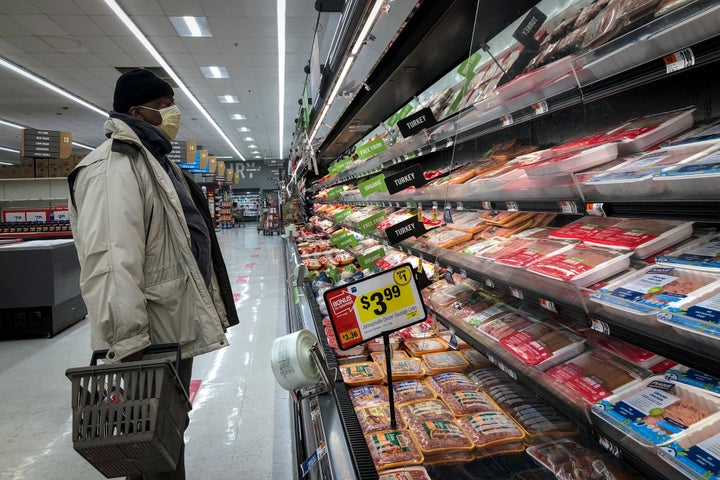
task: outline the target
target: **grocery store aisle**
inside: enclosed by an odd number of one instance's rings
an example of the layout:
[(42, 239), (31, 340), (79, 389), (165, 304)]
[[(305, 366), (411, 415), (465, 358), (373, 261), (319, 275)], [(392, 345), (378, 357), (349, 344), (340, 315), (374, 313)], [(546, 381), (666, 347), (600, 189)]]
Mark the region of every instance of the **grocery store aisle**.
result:
[[(190, 394), (194, 400), (190, 426), (186, 432), (186, 466), (188, 479), (234, 479), (238, 478), (286, 480), (292, 477), (288, 394), (277, 386), (270, 367), (270, 347), (275, 337), (285, 333), (285, 278), (281, 237), (258, 235), (252, 226), (219, 232), (218, 237), (229, 271), (241, 323), (228, 332), (230, 347), (195, 358)], [(0, 437), (4, 446), (0, 449), (1, 478), (9, 480), (37, 480), (98, 479), (105, 478), (72, 450), (69, 382), (64, 375), (66, 368), (88, 364), (89, 354), (89, 322), (82, 321), (51, 339), (34, 339), (0, 342)]]

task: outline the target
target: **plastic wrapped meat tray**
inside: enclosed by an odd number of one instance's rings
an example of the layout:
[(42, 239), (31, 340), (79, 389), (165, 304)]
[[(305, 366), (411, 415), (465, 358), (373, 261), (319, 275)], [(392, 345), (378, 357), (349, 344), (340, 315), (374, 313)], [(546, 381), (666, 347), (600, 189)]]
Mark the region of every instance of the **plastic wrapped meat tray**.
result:
[(487, 366), (473, 371), (468, 374), (468, 377), (472, 380), (482, 389), (486, 391), (493, 386), (512, 384), (513, 380), (505, 373), (493, 366)]
[(415, 440), (408, 430), (389, 430), (387, 431), (374, 433), (364, 436), (377, 471), (408, 465), (414, 465), (421, 464), (424, 458)]
[(588, 403), (592, 404), (635, 384), (640, 381), (639, 374), (613, 360), (612, 355), (601, 350), (589, 351), (563, 363), (552, 367), (544, 373), (556, 380), (558, 389), (567, 390), (569, 395), (573, 397), (580, 396)]
[(670, 266), (676, 266), (688, 269), (720, 273), (720, 235), (716, 234), (709, 234), (688, 243), (674, 251), (665, 254), (659, 255), (655, 258), (655, 262), (659, 264), (667, 264)]
[(362, 386), (381, 383), (385, 378), (378, 365), (374, 362), (360, 362), (343, 365), (339, 368), (342, 374), (343, 380), (348, 387)]
[(460, 283), (456, 283), (455, 285), (450, 284), (437, 288), (429, 295), (428, 300), (431, 304), (437, 307), (444, 308), (455, 302), (459, 302), (471, 296), (474, 292), (472, 288)]
[(548, 239), (538, 239), (510, 253), (500, 256), (495, 259), (496, 263), (516, 267), (525, 267), (530, 264), (554, 253), (560, 253), (571, 248), (572, 244), (568, 242), (564, 241)]
[(707, 339), (709, 344), (716, 345), (715, 341), (720, 337), (720, 289), (715, 288), (710, 291), (698, 296), (681, 307), (670, 309), (674, 311), (668, 312), (662, 311), (657, 313), (657, 318), (659, 322), (673, 326), (680, 333), (700, 338)]
[(404, 345), (411, 355), (417, 356), (421, 356), (428, 353), (434, 353), (448, 350), (450, 348), (445, 341), (439, 338), (433, 337), (431, 338), (407, 339), (404, 340)]
[[(361, 428), (364, 434), (391, 429), (391, 417), (389, 404), (378, 405), (354, 409)], [(402, 429), (406, 427), (402, 418), (396, 410), (396, 421), (398, 428)]]
[(449, 451), (454, 451), (463, 450), (470, 451), (474, 448), (474, 444), (467, 435), (454, 420), (426, 420), (422, 422), (418, 422), (410, 423), (409, 429), (415, 438), (423, 454), (431, 454)]
[(471, 390), (462, 390), (451, 392), (442, 393), (439, 398), (441, 398), (455, 415), (459, 416), (482, 412), (497, 411), (498, 407), (494, 404), (486, 394), (480, 391), (475, 389)]
[(477, 253), (476, 256), (489, 260), (495, 260), (512, 254), (518, 251), (526, 248), (534, 242), (532, 240), (519, 238), (510, 238), (490, 246)]
[(463, 429), (473, 442), (477, 450), (500, 444), (521, 441), (525, 438), (525, 434), (512, 419), (502, 412), (498, 411), (492, 411), (478, 413), (461, 417), (457, 420), (459, 425)]
[(573, 153), (569, 153), (541, 160), (533, 161), (532, 154), (528, 155), (522, 163), (522, 168), (529, 177), (535, 177), (549, 175), (558, 175), (580, 171), (609, 162), (617, 158), (618, 152), (617, 143), (609, 143)]
[(445, 308), (437, 309), (443, 315), (451, 320), (456, 320), (467, 321), (467, 319), (472, 317), (487, 309), (493, 305), (492, 301), (478, 294), (474, 294), (464, 299), (453, 303), (452, 303)]
[(417, 423), (429, 420), (453, 420), (455, 416), (445, 403), (438, 399), (431, 399), (429, 400), (423, 400), (405, 403), (399, 406), (399, 410), (403, 418), (408, 424)]
[(632, 344), (616, 338), (596, 331), (591, 329), (586, 329), (581, 334), (591, 343), (609, 351), (615, 355), (641, 368), (650, 368), (655, 365), (664, 360), (664, 357)]
[(378, 480), (431, 480), (425, 468), (420, 466), (413, 466), (398, 469), (386, 470), (380, 473)]
[(585, 243), (593, 245), (619, 249), (633, 250), (635, 258), (645, 258), (683, 240), (691, 237), (693, 229), (693, 222), (646, 219), (626, 219), (621, 222), (589, 237), (584, 240)]
[(681, 165), (661, 171), (653, 180), (661, 184), (666, 185), (668, 189), (681, 198), (708, 198), (715, 199), (717, 195), (717, 190), (718, 178), (720, 178), (720, 152), (716, 151), (702, 158), (698, 158)]
[[(406, 351), (396, 349), (392, 351), (391, 358), (392, 360), (401, 359), (405, 359), (410, 358)], [(380, 365), (385, 363), (385, 355), (384, 351), (380, 352), (375, 352), (371, 353), (371, 357), (373, 361)]]
[(389, 403), (388, 391), (386, 387), (379, 385), (369, 385), (371, 386), (366, 386), (348, 389), (348, 392), (351, 402), (355, 408), (360, 408), (370, 406), (375, 406)]
[(526, 451), (534, 460), (554, 474), (558, 480), (594, 479), (601, 480), (607, 479), (622, 480), (637, 480), (638, 475), (628, 468), (626, 464), (621, 464), (611, 457), (593, 452), (571, 440), (560, 439), (529, 447)]
[(619, 430), (629, 435), (632, 439), (645, 446), (662, 445), (668, 443), (681, 433), (717, 419), (720, 411), (720, 399), (700, 389), (680, 383), (670, 382), (659, 376), (647, 379), (620, 393), (607, 398), (593, 405), (592, 413)]
[[(397, 380), (420, 379), (425, 373), (420, 358), (395, 358), (391, 360), (392, 376), (393, 380)], [(385, 362), (379, 364), (380, 369), (384, 375), (387, 375)]]
[(473, 349), (466, 349), (461, 352), (464, 357), (469, 364), (469, 368), (478, 369), (482, 368), (486, 368), (493, 364), (482, 354)]
[(436, 395), (434, 391), (430, 389), (424, 380), (405, 380), (403, 381), (393, 382), (394, 399), (397, 404), (435, 399)]
[(584, 338), (564, 328), (556, 328), (544, 323), (537, 323), (525, 329), (502, 337), (498, 343), (527, 364), (543, 370), (579, 354), (584, 350)]
[(583, 241), (596, 235), (601, 232), (622, 222), (624, 219), (613, 217), (607, 217), (585, 216), (573, 222), (552, 231), (548, 236), (550, 238), (564, 240), (572, 240)]
[(692, 127), (694, 109), (670, 112), (653, 115), (634, 120), (608, 133), (621, 139), (618, 145), (619, 153), (641, 152)]
[(492, 338), (495, 340), (500, 340), (505, 336), (519, 331), (532, 325), (534, 321), (524, 315), (519, 313), (511, 312), (494, 320), (486, 322), (479, 327), (479, 331)]
[(453, 391), (477, 389), (477, 385), (467, 376), (461, 373), (452, 372), (435, 375), (427, 378), (428, 385), (437, 393), (448, 393)]
[(498, 303), (493, 305), (482, 311), (472, 315), (466, 318), (466, 321), (470, 324), (478, 328), (485, 323), (496, 319), (508, 313), (512, 313), (514, 311), (510, 306), (505, 303)]
[(580, 244), (560, 253), (553, 254), (529, 265), (526, 269), (540, 275), (571, 283), (581, 287), (589, 286), (599, 281), (610, 277), (629, 268), (631, 252), (625, 253), (614, 250)]
[(444, 351), (446, 352), (441, 352), (425, 354), (422, 358), (423, 368), (431, 375), (450, 372), (461, 372), (469, 366), (465, 358), (460, 352), (454, 351)]

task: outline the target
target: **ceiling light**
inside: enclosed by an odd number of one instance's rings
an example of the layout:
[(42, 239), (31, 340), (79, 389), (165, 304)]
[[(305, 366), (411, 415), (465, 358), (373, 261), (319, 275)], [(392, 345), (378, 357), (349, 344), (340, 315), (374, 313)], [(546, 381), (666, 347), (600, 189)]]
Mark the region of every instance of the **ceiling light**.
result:
[(329, 97), (329, 101), (331, 104), (338, 93), (353, 63), (353, 57), (348, 57), (342, 70), (336, 81), (335, 85)]
[(278, 91), (279, 105), (278, 109), (279, 121), (279, 157), (283, 159), (283, 152), (284, 108), (285, 86), (285, 45), (286, 41), (285, 34), (285, 21), (286, 7), (285, 0), (277, 0), (277, 14), (278, 48)]
[(240, 114), (233, 114), (229, 117), (233, 120), (246, 120), (246, 118), (244, 115)]
[(371, 10), (369, 15), (365, 23), (362, 28), (358, 37), (351, 51), (351, 55), (356, 55), (362, 47), (370, 30), (374, 24), (380, 12), (382, 6), (385, 0), (375, 0), (375, 3)]
[(239, 127), (237, 130), (240, 132), (250, 132), (250, 129), (247, 127)]
[(8, 121), (0, 120), (0, 124), (8, 126), (14, 128), (21, 129), (23, 129), (26, 128), (20, 125), (9, 122)]
[(262, 158), (261, 156), (257, 155), (253, 157), (259, 159)]
[(193, 104), (226, 142), (239, 158), (244, 160), (243, 156), (213, 118), (192, 93), (163, 57), (159, 53), (123, 10), (121, 9), (116, 0), (105, 0), (106, 3), (146, 49), (160, 65), (170, 76), (190, 100)]
[(180, 16), (171, 16), (169, 18), (178, 33), (182, 37), (212, 37), (212, 34), (209, 28), (206, 17)]
[(7, 162), (6, 162), (0, 161), (0, 165), (5, 165), (10, 166), (15, 164)]
[(20, 150), (0, 146), (0, 150), (3, 151), (20, 154)]
[(206, 78), (216, 79), (221, 78), (229, 78), (229, 74), (226, 67), (214, 66), (199, 67)]
[(93, 150), (97, 147), (93, 147), (77, 142), (73, 141), (72, 144), (79, 147), (89, 150)]
[(248, 141), (250, 142), (254, 141), (254, 138), (248, 136), (243, 139), (244, 141)]
[(88, 102), (53, 84), (29, 71), (24, 69), (17, 65), (8, 61), (0, 56), (0, 65), (30, 80), (39, 84), (48, 89), (85, 107), (107, 118), (108, 114), (107, 112)]
[(216, 159), (232, 159), (233, 157), (228, 155), (226, 156), (216, 156)]
[(254, 148), (258, 148), (258, 146), (253, 144), (252, 145), (248, 145), (248, 148), (252, 149)]
[(250, 153), (254, 154), (259, 154), (260, 152), (256, 150), (255, 150)]
[(237, 96), (227, 95), (223, 95), (217, 97), (221, 104), (222, 103), (239, 103), (239, 100)]

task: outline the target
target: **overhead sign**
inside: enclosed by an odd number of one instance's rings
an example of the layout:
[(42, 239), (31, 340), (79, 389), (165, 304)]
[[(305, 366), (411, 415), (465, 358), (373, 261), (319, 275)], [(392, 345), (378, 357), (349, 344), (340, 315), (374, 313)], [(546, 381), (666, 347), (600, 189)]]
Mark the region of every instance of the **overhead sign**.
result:
[(415, 281), (411, 264), (403, 264), (389, 270), (325, 292), (324, 296), (333, 329), (340, 349), (346, 350), (387, 333), (401, 329), (424, 320), (427, 315), (422, 299)]
[(384, 138), (377, 138), (367, 142), (361, 146), (356, 149), (356, 153), (359, 159), (365, 159), (378, 154), (386, 150), (387, 148), (384, 143)]
[(428, 183), (424, 176), (422, 166), (418, 164), (411, 167), (391, 176), (385, 178), (385, 182), (387, 190), (391, 195), (412, 186), (418, 188)]
[(225, 176), (225, 162), (223, 161), (217, 161), (217, 172), (218, 176), (223, 177)]
[(210, 173), (215, 173), (217, 170), (217, 160), (215, 156), (208, 158), (208, 162), (209, 166), (208, 168)]
[(384, 174), (380, 174), (366, 181), (359, 184), (358, 188), (362, 196), (367, 196), (375, 192), (383, 192), (387, 191)]
[(204, 169), (206, 165), (199, 164), (196, 160), (197, 153), (195, 141), (180, 141), (176, 140), (171, 142), (172, 150), (167, 156), (168, 159), (173, 162), (179, 164), (193, 164), (198, 163), (198, 165), (194, 168)]
[(419, 236), (425, 234), (426, 230), (422, 222), (418, 221), (417, 216), (414, 216), (384, 230), (386, 234), (389, 242), (394, 245), (408, 238)]
[(21, 134), (22, 138), (21, 147), (21, 156), (32, 158), (68, 158), (72, 152), (72, 134), (68, 132), (31, 129), (23, 129)]
[(400, 120), (397, 124), (403, 137), (407, 138), (425, 129), (433, 126), (437, 124), (437, 122), (432, 111), (428, 106)]

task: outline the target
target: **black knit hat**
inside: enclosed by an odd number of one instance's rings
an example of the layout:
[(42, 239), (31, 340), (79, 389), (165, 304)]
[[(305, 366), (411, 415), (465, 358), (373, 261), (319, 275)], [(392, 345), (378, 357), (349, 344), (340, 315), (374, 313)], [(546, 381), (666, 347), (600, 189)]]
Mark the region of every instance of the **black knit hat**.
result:
[(134, 69), (123, 74), (117, 79), (114, 95), (113, 110), (120, 113), (127, 113), (131, 107), (143, 104), (165, 96), (171, 96), (175, 94), (170, 84), (156, 76), (155, 74), (148, 70), (142, 69)]

